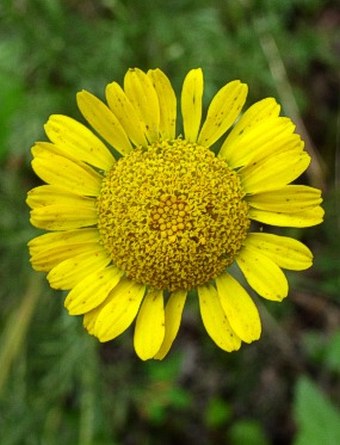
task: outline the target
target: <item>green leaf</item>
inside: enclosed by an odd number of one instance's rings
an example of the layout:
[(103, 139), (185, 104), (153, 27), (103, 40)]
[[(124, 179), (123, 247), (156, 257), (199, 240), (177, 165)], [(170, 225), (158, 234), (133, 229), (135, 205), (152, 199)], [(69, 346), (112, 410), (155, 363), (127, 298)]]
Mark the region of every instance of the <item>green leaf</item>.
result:
[(294, 410), (295, 414), (295, 418), (298, 428), (298, 433), (294, 445), (336, 445), (340, 444), (340, 412), (326, 397), (314, 383), (305, 377), (301, 377), (297, 384)]
[(260, 424), (253, 420), (243, 420), (235, 423), (232, 427), (230, 431), (230, 445), (269, 445), (269, 442), (265, 436), (264, 432)]

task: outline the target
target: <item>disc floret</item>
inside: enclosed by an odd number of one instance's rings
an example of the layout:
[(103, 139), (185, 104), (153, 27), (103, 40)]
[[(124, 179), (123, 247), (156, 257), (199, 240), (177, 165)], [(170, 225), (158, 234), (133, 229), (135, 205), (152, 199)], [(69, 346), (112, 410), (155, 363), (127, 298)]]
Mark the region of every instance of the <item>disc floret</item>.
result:
[(188, 290), (205, 283), (219, 275), (226, 267), (232, 263), (246, 237), (250, 224), (247, 214), (248, 208), (240, 182), (236, 173), (230, 169), (224, 160), (216, 157), (212, 151), (200, 145), (179, 138), (174, 140), (157, 142), (147, 147), (138, 147), (117, 162), (107, 174), (97, 201), (98, 217), (98, 226), (103, 245), (115, 264), (125, 272), (128, 277), (136, 281), (159, 289), (178, 290)]

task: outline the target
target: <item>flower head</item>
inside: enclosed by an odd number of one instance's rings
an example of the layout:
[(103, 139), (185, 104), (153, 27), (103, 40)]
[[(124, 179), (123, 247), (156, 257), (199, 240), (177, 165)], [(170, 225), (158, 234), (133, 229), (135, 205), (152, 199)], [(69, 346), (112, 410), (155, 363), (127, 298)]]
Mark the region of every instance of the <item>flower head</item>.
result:
[(164, 358), (178, 333), (187, 293), (196, 289), (203, 323), (208, 333), (218, 346), (227, 351), (238, 350), (242, 342), (249, 343), (260, 338), (261, 324), (257, 308), (246, 290), (231, 274), (230, 266), (236, 263), (250, 286), (263, 298), (280, 301), (288, 295), (288, 284), (282, 269), (303, 270), (312, 265), (312, 253), (303, 243), (291, 238), (255, 230), (255, 221), (273, 226), (306, 227), (321, 223), (323, 215), (320, 190), (308, 186), (290, 184), (308, 168), (310, 158), (291, 120), (280, 116), (280, 107), (272, 97), (259, 101), (241, 115), (248, 87), (237, 80), (226, 84), (212, 99), (206, 117), (202, 119), (203, 73), (200, 69), (191, 70), (184, 80), (181, 97), (182, 134), (176, 130), (177, 100), (169, 80), (160, 69), (145, 72), (132, 68), (126, 73), (123, 89), (115, 81), (106, 87), (107, 105), (88, 92), (82, 91), (76, 96), (80, 111), (93, 130), (66, 116), (53, 114), (44, 127), (50, 142), (37, 142), (32, 149), (34, 171), (47, 184), (35, 188), (28, 193), (32, 225), (50, 232), (32, 239), (29, 244), (32, 265), (36, 270), (46, 272), (51, 287), (69, 291), (64, 304), (71, 315), (84, 315), (84, 324), (88, 332), (103, 342), (114, 339), (128, 328), (135, 319), (134, 348), (141, 359)]

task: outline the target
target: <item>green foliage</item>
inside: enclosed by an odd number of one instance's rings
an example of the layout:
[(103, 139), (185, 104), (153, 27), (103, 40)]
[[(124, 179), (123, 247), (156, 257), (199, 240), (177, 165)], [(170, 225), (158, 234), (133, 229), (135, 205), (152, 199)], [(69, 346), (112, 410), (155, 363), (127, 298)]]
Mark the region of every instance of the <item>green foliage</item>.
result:
[(21, 80), (16, 78), (9, 75), (3, 74), (0, 73), (0, 103), (3, 105), (0, 109), (0, 161), (6, 154), (6, 147), (5, 143), (9, 137), (10, 131), (10, 127), (11, 119), (16, 110), (20, 105), (22, 101), (23, 97), (23, 93), (22, 89)]
[[(158, 0), (2, 0), (0, 8), (0, 362), (0, 445), (57, 445), (61, 444), (98, 445), (197, 443), (201, 445), (262, 445), (294, 442), (299, 445), (314, 431), (316, 439), (322, 419), (323, 430), (335, 431), (338, 415), (328, 398), (339, 399), (339, 285), (338, 193), (333, 192), (337, 107), (336, 95), (338, 58), (335, 51), (340, 32), (334, 20), (336, 2), (316, 0), (245, 0), (239, 1), (201, 0), (176, 0), (169, 2)], [(63, 292), (52, 292), (42, 275), (31, 271), (26, 243), (39, 233), (30, 226), (28, 209), (24, 202), (27, 190), (40, 183), (29, 168), (30, 148), (35, 140), (45, 140), (43, 125), (51, 113), (62, 113), (81, 118), (76, 108), (75, 93), (84, 88), (102, 97), (105, 85), (112, 80), (122, 81), (125, 72), (131, 65), (146, 69), (160, 66), (171, 78), (178, 93), (187, 70), (202, 65), (205, 75), (205, 102), (227, 81), (237, 77), (250, 84), (249, 103), (267, 96), (276, 96), (284, 105), (291, 91), (309, 135), (322, 159), (323, 170), (317, 174), (316, 181), (329, 187), (326, 196), (327, 219), (322, 228), (297, 232), (315, 252), (315, 267), (298, 281), (293, 281), (290, 300), (281, 305), (272, 304), (269, 313), (262, 311), (264, 326), (262, 340), (234, 354), (220, 352), (207, 337), (201, 325), (195, 299), (191, 294), (179, 336), (169, 357), (163, 362), (140, 362), (132, 351), (132, 330), (113, 342), (102, 345), (85, 333), (79, 318), (69, 317), (63, 309)], [(310, 369), (316, 381), (331, 382), (322, 393), (305, 377)], [(283, 80), (274, 69), (281, 63), (287, 72)], [(296, 438), (292, 429), (293, 417), (299, 429)], [(296, 399), (292, 397), (292, 387), (297, 380)], [(316, 177), (306, 179), (313, 185)]]
[(140, 400), (140, 408), (150, 423), (159, 426), (163, 424), (168, 420), (170, 413), (174, 410), (178, 412), (185, 411), (192, 403), (189, 392), (178, 386), (176, 380), (179, 372), (180, 362), (179, 357), (173, 356), (166, 361), (157, 363), (152, 362), (146, 363), (146, 370), (148, 377), (148, 385), (139, 392)]
[(339, 187), (329, 193), (328, 194), (328, 198), (325, 204), (325, 209), (326, 213), (325, 217), (325, 221), (322, 227), (321, 232), (322, 237), (325, 241), (320, 250), (320, 255), (315, 260), (319, 270), (322, 275), (323, 279), (320, 284), (319, 289), (331, 297), (335, 302), (340, 303), (340, 259), (339, 255), (340, 247), (340, 237), (336, 235), (339, 231), (340, 225), (340, 214), (339, 209), (340, 195), (340, 191)]
[(310, 331), (304, 335), (304, 338), (303, 338), (305, 349), (311, 359), (317, 364), (324, 367), (328, 370), (335, 373), (340, 375), (340, 332), (339, 330), (330, 335), (322, 335), (317, 331)]
[(232, 415), (232, 410), (230, 406), (226, 401), (219, 397), (213, 397), (209, 402), (206, 408), (205, 417), (205, 422), (207, 426), (213, 429), (217, 428), (222, 427), (227, 424), (230, 420)]
[(256, 421), (244, 420), (236, 423), (232, 426), (230, 433), (230, 445), (243, 445), (245, 444), (250, 445), (270, 445), (260, 425)]
[(296, 389), (295, 416), (298, 428), (298, 433), (293, 445), (317, 445), (321, 444), (328, 445), (337, 445), (340, 441), (340, 411), (336, 409), (315, 384), (310, 380), (305, 377), (301, 377), (298, 382)]
[(324, 360), (325, 364), (329, 370), (334, 372), (340, 375), (340, 353), (339, 355), (340, 347), (340, 331), (336, 331), (331, 337), (327, 345), (325, 352)]

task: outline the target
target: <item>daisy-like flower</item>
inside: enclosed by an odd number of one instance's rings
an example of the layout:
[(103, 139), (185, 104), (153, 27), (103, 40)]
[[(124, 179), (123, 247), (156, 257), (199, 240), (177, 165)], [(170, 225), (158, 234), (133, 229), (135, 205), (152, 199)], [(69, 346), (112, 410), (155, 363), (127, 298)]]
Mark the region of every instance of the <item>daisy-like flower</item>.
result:
[(134, 349), (141, 359), (162, 359), (168, 352), (178, 332), (187, 295), (190, 290), (196, 290), (203, 323), (209, 336), (225, 351), (239, 350), (242, 342), (250, 343), (261, 336), (261, 324), (257, 307), (245, 289), (231, 273), (230, 266), (236, 264), (253, 290), (266, 300), (282, 301), (288, 294), (288, 284), (282, 269), (302, 270), (312, 266), (312, 254), (304, 244), (292, 238), (255, 230), (253, 221), (273, 226), (304, 227), (320, 224), (323, 217), (320, 190), (308, 186), (290, 184), (308, 168), (310, 158), (291, 120), (280, 116), (280, 107), (272, 97), (260, 100), (241, 115), (248, 87), (238, 80), (227, 83), (211, 100), (206, 116), (202, 118), (203, 75), (201, 69), (193, 69), (186, 76), (182, 88), (180, 105), (183, 129), (176, 131), (177, 100), (169, 79), (159, 68), (146, 72), (131, 68), (125, 75), (123, 89), (115, 81), (106, 86), (106, 104), (85, 90), (77, 95), (78, 108), (94, 131), (65, 115), (52, 115), (44, 127), (50, 142), (37, 142), (33, 148), (32, 170), (47, 184), (35, 188), (28, 193), (32, 225), (50, 232), (32, 239), (29, 244), (32, 266), (38, 271), (48, 272), (47, 278), (52, 288), (69, 291), (64, 304), (71, 315), (84, 315), (84, 327), (102, 342), (116, 338), (134, 322)]

